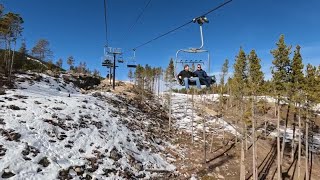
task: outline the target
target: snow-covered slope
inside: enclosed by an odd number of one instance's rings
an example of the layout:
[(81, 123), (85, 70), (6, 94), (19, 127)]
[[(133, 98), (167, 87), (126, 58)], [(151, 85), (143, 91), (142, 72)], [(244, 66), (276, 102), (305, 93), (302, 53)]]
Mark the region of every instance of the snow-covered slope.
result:
[[(189, 95), (176, 93), (173, 93), (172, 98), (172, 109), (173, 117), (175, 120), (174, 126), (179, 129), (182, 129), (189, 133), (192, 133), (192, 126), (193, 128), (195, 140), (199, 139), (201, 136), (201, 132), (203, 129), (204, 122), (204, 118), (197, 115), (198, 110), (195, 107), (193, 111), (191, 98), (193, 97)], [(217, 136), (222, 136), (222, 131), (227, 131), (235, 135), (237, 132), (236, 128), (221, 118), (218, 118), (214, 116), (206, 116), (205, 119), (206, 128), (206, 132), (211, 132), (212, 130), (217, 133)], [(210, 94), (208, 95), (204, 95), (202, 96), (198, 95), (194, 95), (194, 101), (217, 101), (219, 95), (215, 94)]]
[[(124, 100), (111, 93), (102, 93), (80, 94), (78, 89), (71, 83), (64, 82), (61, 78), (55, 78), (41, 74), (36, 76), (28, 75), (19, 75), (17, 89), (8, 90), (6, 95), (0, 96), (0, 174), (1, 178), (21, 179), (65, 179), (72, 178), (77, 179), (94, 177), (98, 179), (129, 179), (158, 177), (157, 173), (151, 173), (150, 169), (174, 171), (175, 167), (167, 162), (162, 153), (166, 143), (156, 143), (147, 138), (144, 131), (137, 125), (134, 117), (139, 115), (140, 110), (129, 104), (125, 106), (120, 106)], [(144, 123), (151, 123), (146, 120)]]

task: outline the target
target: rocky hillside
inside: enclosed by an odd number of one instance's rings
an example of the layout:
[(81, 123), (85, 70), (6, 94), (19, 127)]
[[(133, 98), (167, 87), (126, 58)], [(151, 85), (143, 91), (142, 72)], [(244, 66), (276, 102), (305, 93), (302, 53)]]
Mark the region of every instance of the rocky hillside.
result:
[(79, 89), (71, 82), (64, 81), (62, 77), (56, 78), (42, 74), (26, 74), (17, 76), (15, 89), (7, 90), (5, 94), (0, 96), (0, 178), (27, 179), (114, 179), (148, 179), (168, 177), (174, 174), (175, 167), (166, 160), (171, 158), (165, 156), (165, 148), (171, 144), (160, 138), (167, 120), (165, 113), (155, 104), (138, 104), (133, 100), (128, 100), (124, 96), (107, 93), (92, 92), (88, 94), (81, 94)]

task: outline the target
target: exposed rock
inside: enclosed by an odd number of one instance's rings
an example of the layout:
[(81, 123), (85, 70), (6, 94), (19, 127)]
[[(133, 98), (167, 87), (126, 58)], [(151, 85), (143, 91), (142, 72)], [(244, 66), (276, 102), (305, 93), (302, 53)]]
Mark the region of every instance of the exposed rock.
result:
[(6, 171), (6, 170), (2, 173), (1, 177), (5, 179), (10, 178), (16, 175), (12, 172), (10, 171)]
[(38, 164), (42, 165), (44, 167), (48, 167), (50, 164), (50, 162), (47, 157), (43, 157), (39, 162)]
[(15, 105), (10, 105), (6, 107), (9, 109), (16, 110), (20, 110), (20, 107), (19, 107)]
[(20, 142), (21, 134), (17, 133), (13, 130), (11, 129), (7, 130), (3, 129), (0, 128), (0, 133), (1, 135), (6, 137), (6, 140), (11, 141), (13, 141)]
[(54, 76), (55, 74), (53, 71), (49, 70), (47, 70), (46, 73), (47, 74), (50, 76)]
[(64, 110), (60, 107), (54, 107), (51, 109), (58, 110)]
[(107, 176), (111, 176), (109, 174), (111, 173), (116, 174), (117, 170), (115, 169), (110, 169), (104, 168), (103, 170), (104, 174), (102, 175), (109, 177)]
[(26, 156), (23, 156), (23, 159), (27, 161), (30, 161), (32, 159)]
[(86, 152), (82, 149), (79, 149), (80, 154), (81, 153), (85, 153)]
[(225, 177), (220, 174), (218, 174), (217, 177), (219, 179), (225, 179)]
[(85, 179), (86, 180), (91, 180), (92, 178), (92, 176), (88, 174), (86, 174)]
[(85, 170), (85, 166), (76, 166), (75, 165), (74, 170), (77, 174), (78, 176), (82, 176), (83, 175)]
[(73, 177), (71, 176), (70, 176), (68, 168), (67, 170), (65, 169), (63, 169), (59, 171), (57, 179), (58, 178), (60, 180), (65, 180), (70, 179)]
[(0, 160), (1, 158), (1, 157), (5, 155), (6, 151), (6, 149), (2, 146), (4, 145), (0, 145)]
[(36, 105), (43, 104), (38, 101), (34, 101), (35, 104), (38, 104)]
[(27, 155), (32, 154), (33, 157), (35, 157), (41, 152), (36, 148), (34, 147), (27, 144), (26, 143), (26, 148), (21, 152), (23, 156), (29, 156)]
[(37, 173), (41, 172), (42, 170), (43, 169), (39, 168), (37, 169)]
[(128, 168), (125, 168), (124, 171), (123, 171), (119, 174), (126, 179), (133, 179), (134, 175)]
[(28, 96), (18, 95), (12, 95), (15, 97), (19, 99), (28, 99)]
[(110, 158), (114, 160), (115, 161), (117, 161), (122, 158), (122, 156), (115, 147), (110, 151)]
[(0, 95), (5, 95), (6, 94), (4, 89), (0, 88)]
[(0, 125), (5, 125), (7, 123), (5, 123), (3, 118), (0, 118)]

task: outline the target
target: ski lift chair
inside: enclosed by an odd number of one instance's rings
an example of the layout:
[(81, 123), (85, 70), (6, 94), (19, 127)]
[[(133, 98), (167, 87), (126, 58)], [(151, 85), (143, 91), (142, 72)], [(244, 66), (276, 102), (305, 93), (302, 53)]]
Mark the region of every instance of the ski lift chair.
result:
[[(198, 48), (181, 49), (176, 52), (175, 69), (175, 75), (179, 84), (183, 86), (184, 86), (184, 82), (183, 80), (178, 78), (177, 75), (177, 64), (203, 64), (207, 63), (207, 68), (208, 68), (207, 72), (210, 73), (210, 52), (207, 50), (203, 49), (204, 44), (203, 37), (202, 25), (209, 22), (207, 18), (204, 16), (199, 17), (194, 19), (193, 20), (194, 23), (198, 23), (200, 26), (200, 32), (201, 46)], [(202, 54), (206, 53), (207, 55), (207, 60), (183, 60), (179, 58), (179, 54), (181, 53), (194, 54)], [(216, 80), (214, 76), (211, 76), (211, 84), (213, 84), (217, 81)], [(202, 79), (200, 79), (200, 83), (201, 85), (205, 85), (204, 80)], [(196, 82), (190, 82), (189, 80), (189, 85), (196, 85)]]
[(127, 67), (130, 68), (136, 68), (137, 67), (135, 59), (135, 48), (133, 51), (133, 57), (129, 58), (128, 62), (127, 63)]

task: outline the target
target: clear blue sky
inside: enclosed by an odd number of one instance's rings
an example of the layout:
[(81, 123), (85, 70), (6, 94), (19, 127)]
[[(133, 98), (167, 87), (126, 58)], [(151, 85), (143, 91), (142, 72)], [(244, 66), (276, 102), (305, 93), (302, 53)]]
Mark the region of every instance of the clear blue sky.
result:
[[(280, 34), (285, 34), (286, 43), (295, 47), (298, 43), (302, 48), (304, 63), (320, 64), (320, 10), (320, 1), (315, 0), (304, 1), (300, 0), (235, 0), (229, 4), (208, 16), (210, 23), (204, 26), (205, 48), (211, 51), (211, 73), (219, 72), (224, 59), (228, 58), (232, 64), (241, 45), (248, 54), (251, 49), (255, 49), (262, 60), (263, 69), (269, 78), (272, 59), (270, 50), (274, 48)], [(49, 40), (50, 46), (54, 53), (54, 61), (61, 57), (65, 60), (69, 55), (73, 55), (77, 62), (86, 61), (90, 69), (98, 68), (105, 76), (105, 69), (101, 67), (101, 59), (103, 55), (103, 47), (105, 43), (105, 28), (104, 23), (103, 0), (0, 0), (4, 5), (6, 10), (21, 14), (25, 22), (23, 36), (26, 40), (28, 49), (32, 48), (38, 39), (45, 38)], [(131, 33), (128, 34), (128, 30), (148, 0), (108, 0), (108, 7), (109, 45), (116, 47), (120, 47), (126, 50), (131, 49), (136, 46), (191, 19), (224, 2), (220, 0), (152, 0), (144, 14)], [(170, 58), (175, 56), (177, 49), (200, 46), (198, 24), (191, 24), (171, 34), (137, 50), (136, 59), (138, 63), (166, 67)], [(118, 69), (118, 74), (122, 79), (126, 79), (127, 71), (124, 65)], [(124, 58), (132, 56), (131, 52), (124, 54)]]

